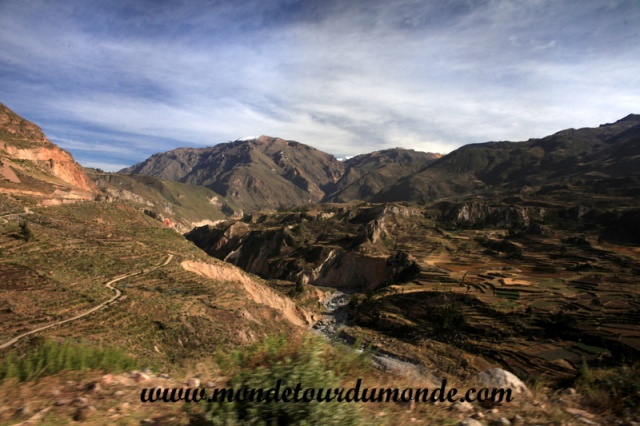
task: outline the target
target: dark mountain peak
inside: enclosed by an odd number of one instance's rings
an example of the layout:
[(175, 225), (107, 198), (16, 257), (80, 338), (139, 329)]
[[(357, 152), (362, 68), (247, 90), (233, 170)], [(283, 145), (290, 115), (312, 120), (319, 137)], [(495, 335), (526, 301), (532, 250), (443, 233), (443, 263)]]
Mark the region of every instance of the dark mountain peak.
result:
[(609, 123), (601, 125), (600, 127), (609, 126), (617, 124), (631, 124), (633, 125), (640, 124), (640, 114), (634, 114), (632, 113), (621, 119), (613, 123)]
[(206, 187), (226, 197), (246, 209), (253, 210), (265, 207), (277, 207), (283, 205), (297, 205), (321, 200), (343, 173), (345, 166), (333, 156), (301, 143), (265, 135), (255, 138), (245, 138), (205, 148), (181, 149), (155, 155), (143, 162), (123, 170), (124, 173), (148, 175)]
[(402, 148), (391, 148), (360, 155), (351, 158), (344, 162), (346, 170), (338, 182), (333, 192), (324, 199), (324, 201), (339, 202), (344, 202), (356, 199), (366, 199), (390, 185), (396, 183), (399, 179), (412, 174), (426, 167), (442, 155), (438, 154), (428, 153)]
[(531, 139), (525, 142), (490, 142), (463, 146), (418, 172), (406, 178), (372, 198), (376, 201), (414, 200), (421, 201), (460, 195), (480, 194), (486, 191), (511, 189), (516, 190), (524, 186), (539, 186), (555, 184), (560, 179), (581, 184), (590, 180), (623, 178), (636, 174), (640, 166), (640, 158), (637, 154), (640, 139), (640, 115), (632, 114), (613, 123), (592, 128), (566, 129), (540, 139)]

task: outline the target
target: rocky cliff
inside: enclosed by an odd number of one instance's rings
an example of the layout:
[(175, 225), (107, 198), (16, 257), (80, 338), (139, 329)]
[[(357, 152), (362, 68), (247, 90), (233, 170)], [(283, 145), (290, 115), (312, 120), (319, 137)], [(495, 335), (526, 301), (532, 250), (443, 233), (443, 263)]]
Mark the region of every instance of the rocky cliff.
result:
[(454, 223), (462, 227), (471, 228), (483, 228), (487, 226), (492, 226), (500, 228), (525, 228), (536, 222), (544, 221), (545, 209), (541, 207), (529, 206), (525, 207), (516, 205), (504, 206), (506, 205), (493, 205), (485, 201), (473, 201), (475, 202), (455, 203), (450, 203), (444, 202), (437, 205), (442, 213), (441, 219), (446, 222)]
[(4, 105), (0, 103), (0, 159), (2, 163), (2, 176), (7, 192), (31, 191), (37, 193), (50, 194), (56, 191), (62, 196), (62, 192), (66, 192), (68, 197), (82, 199), (91, 199), (98, 193), (98, 189), (82, 168), (69, 153), (49, 141), (38, 126), (20, 117)]
[(413, 257), (401, 251), (395, 251), (387, 247), (388, 237), (398, 217), (420, 215), (416, 210), (397, 205), (355, 208), (340, 208), (331, 212), (325, 211), (273, 214), (255, 214), (240, 221), (223, 222), (215, 226), (199, 227), (186, 234), (187, 238), (211, 255), (266, 278), (274, 278), (327, 287), (358, 289), (372, 289), (407, 280), (420, 273), (420, 269)]

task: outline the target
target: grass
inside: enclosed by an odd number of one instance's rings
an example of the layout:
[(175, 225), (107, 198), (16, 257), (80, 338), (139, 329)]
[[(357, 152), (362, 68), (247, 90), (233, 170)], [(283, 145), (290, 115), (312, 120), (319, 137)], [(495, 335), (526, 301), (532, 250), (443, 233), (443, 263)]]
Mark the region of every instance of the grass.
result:
[[(283, 336), (269, 336), (264, 340), (247, 348), (220, 357), (219, 363), (224, 370), (232, 375), (224, 387), (238, 390), (244, 387), (259, 389), (269, 389), (274, 387), (278, 380), (282, 380), (282, 387), (295, 387), (299, 382), (303, 389), (331, 389), (343, 386), (344, 377), (362, 375), (367, 367), (364, 357), (352, 351), (345, 351), (330, 346), (321, 337), (309, 335), (296, 342), (290, 342)], [(365, 420), (361, 405), (336, 402), (291, 402), (287, 403), (267, 402), (261, 403), (225, 400), (206, 404), (203, 412), (197, 415), (204, 424), (266, 424), (347, 425), (370, 424), (372, 419)]]
[(136, 175), (129, 176), (110, 173), (102, 173), (87, 169), (89, 176), (94, 179), (99, 187), (116, 196), (124, 198), (135, 207), (146, 209), (171, 220), (179, 225), (182, 232), (192, 229), (192, 224), (205, 220), (216, 220), (223, 219), (237, 208), (225, 198), (204, 187), (185, 184), (177, 182), (164, 180), (148, 176)]
[(135, 360), (127, 355), (120, 349), (109, 347), (97, 347), (80, 343), (74, 343), (68, 340), (61, 342), (46, 340), (41, 346), (19, 356), (15, 351), (8, 354), (0, 363), (0, 380), (11, 378), (16, 378), (20, 381), (29, 381), (66, 371), (84, 371), (90, 369), (106, 372), (119, 372), (132, 369), (136, 366)]
[(600, 413), (614, 413), (621, 416), (630, 416), (637, 415), (640, 404), (640, 366), (636, 364), (604, 369), (593, 369), (583, 360), (575, 385), (578, 392), (584, 395), (584, 403), (592, 409)]

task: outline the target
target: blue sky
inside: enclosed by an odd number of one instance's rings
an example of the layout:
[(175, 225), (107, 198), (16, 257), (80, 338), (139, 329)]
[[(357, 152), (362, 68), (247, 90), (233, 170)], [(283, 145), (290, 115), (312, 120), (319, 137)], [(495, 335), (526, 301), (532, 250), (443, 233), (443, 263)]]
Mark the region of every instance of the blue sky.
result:
[(640, 111), (640, 0), (613, 1), (509, 0), (450, 0), (364, 1), (300, 0), (264, 1), (182, 0), (113, 1), (55, 0), (0, 0), (0, 102), (40, 125), (51, 140), (72, 153), (81, 164), (113, 171), (143, 160), (153, 153), (184, 146), (209, 146), (247, 136), (271, 135), (302, 142), (341, 157), (397, 146), (425, 151), (446, 153), (464, 144), (495, 140), (524, 140), (571, 127), (597, 126)]

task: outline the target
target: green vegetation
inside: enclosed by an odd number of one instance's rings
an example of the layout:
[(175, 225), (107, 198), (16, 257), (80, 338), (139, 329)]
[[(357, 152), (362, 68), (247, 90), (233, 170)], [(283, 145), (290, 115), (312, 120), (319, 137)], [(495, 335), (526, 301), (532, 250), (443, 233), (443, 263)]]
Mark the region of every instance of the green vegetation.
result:
[(585, 402), (594, 409), (600, 411), (608, 411), (613, 410), (619, 414), (630, 415), (637, 411), (640, 404), (640, 369), (637, 364), (601, 370), (591, 369), (584, 358), (576, 382), (576, 386), (581, 393), (585, 394)]
[(120, 349), (108, 347), (98, 347), (75, 343), (69, 341), (59, 342), (47, 340), (38, 348), (21, 356), (12, 351), (0, 364), (0, 380), (11, 378), (16, 378), (20, 381), (28, 381), (65, 371), (82, 371), (92, 369), (107, 372), (119, 372), (135, 368), (135, 361), (129, 357)]
[[(366, 363), (362, 355), (344, 351), (330, 346), (322, 339), (316, 336), (307, 337), (297, 344), (292, 344), (283, 337), (269, 337), (263, 341), (242, 350), (238, 350), (220, 360), (226, 371), (233, 371), (233, 377), (226, 383), (227, 388), (239, 389), (244, 387), (267, 390), (274, 387), (279, 379), (282, 379), (282, 387), (295, 387), (299, 382), (303, 388), (326, 389), (344, 386), (342, 379), (348, 375), (361, 375), (366, 368)], [(351, 404), (335, 402), (318, 402), (280, 403), (272, 402), (256, 403), (236, 401), (232, 402), (225, 401), (207, 404), (205, 417), (208, 424), (231, 424), (280, 425), (289, 424), (322, 425), (328, 424), (352, 425), (365, 423), (359, 404)]]
[(21, 238), (27, 242), (31, 241), (33, 237), (33, 233), (29, 227), (29, 224), (26, 222), (20, 222), (20, 234)]
[(304, 286), (301, 280), (298, 280), (295, 285), (289, 292), (289, 296), (291, 297), (295, 297), (300, 295), (304, 293)]
[(599, 392), (605, 394), (594, 400), (601, 403), (606, 402), (611, 407), (618, 407), (627, 414), (637, 413), (637, 410), (640, 405), (640, 368), (637, 366), (626, 366), (609, 370), (604, 373), (596, 380), (595, 385)]
[(155, 178), (150, 176), (134, 175), (130, 176), (85, 169), (89, 177), (93, 179), (98, 187), (107, 192), (110, 196), (118, 198), (140, 209), (144, 209), (146, 213), (158, 220), (168, 219), (182, 232), (188, 231), (193, 227), (193, 223), (209, 220), (210, 221), (223, 219), (228, 215), (232, 215), (237, 208), (232, 202), (207, 188)]
[(27, 222), (26, 221), (22, 221), (19, 226), (20, 230), (20, 235), (25, 242), (29, 242), (33, 237), (33, 233), (30, 228)]

